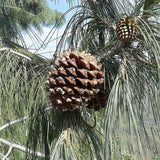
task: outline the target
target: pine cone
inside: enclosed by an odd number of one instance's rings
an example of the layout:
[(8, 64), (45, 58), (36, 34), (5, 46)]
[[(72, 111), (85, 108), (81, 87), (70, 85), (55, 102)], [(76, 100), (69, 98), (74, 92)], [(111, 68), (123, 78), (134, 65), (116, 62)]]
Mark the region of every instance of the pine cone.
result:
[(138, 28), (136, 22), (132, 19), (128, 19), (128, 17), (125, 19), (120, 19), (122, 20), (118, 22), (116, 28), (117, 37), (122, 41), (124, 42), (128, 42), (135, 39), (137, 34)]
[(71, 110), (71, 111), (77, 108), (88, 105), (95, 97), (99, 92), (104, 80), (103, 77), (104, 76), (102, 71), (101, 70), (102, 66), (99, 61), (94, 57), (89, 54), (82, 52), (80, 53), (75, 51), (73, 52), (66, 52), (60, 55), (60, 56), (55, 62), (55, 66), (53, 67), (52, 68), (48, 78), (47, 83), (49, 87), (50, 95), (50, 99), (52, 103), (52, 105), (58, 107), (59, 111)]
[[(98, 95), (95, 95), (95, 97), (91, 99), (90, 103), (88, 104), (87, 108), (92, 108), (90, 109), (94, 108), (95, 111), (97, 111), (101, 108), (103, 108), (107, 105), (106, 104), (109, 94), (108, 95), (109, 91), (104, 91), (106, 90), (102, 89), (96, 94)], [(103, 87), (102, 85), (101, 87)]]

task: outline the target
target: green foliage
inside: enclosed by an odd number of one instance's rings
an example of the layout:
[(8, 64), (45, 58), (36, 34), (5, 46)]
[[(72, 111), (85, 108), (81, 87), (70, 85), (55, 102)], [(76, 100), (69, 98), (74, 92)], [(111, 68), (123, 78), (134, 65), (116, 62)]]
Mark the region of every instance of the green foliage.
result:
[[(30, 133), (28, 137), (28, 147), (30, 148), (34, 147), (33, 150), (37, 150), (39, 146), (43, 145), (45, 152), (46, 159), (66, 159), (66, 160), (75, 158), (75, 160), (92, 157), (92, 159), (102, 159), (102, 149), (101, 151), (103, 136), (102, 138), (102, 134), (97, 131), (99, 130), (92, 130), (87, 127), (89, 127), (87, 123), (89, 119), (93, 120), (91, 114), (86, 111), (81, 111), (78, 109), (72, 112), (68, 111), (63, 113), (54, 108), (46, 112), (45, 113), (46, 105), (41, 105), (41, 107), (37, 106), (36, 111), (32, 111), (37, 115), (35, 115), (31, 118), (29, 128), (30, 126)], [(97, 152), (89, 152), (93, 150)], [(84, 115), (82, 117), (82, 114), (86, 114)], [(85, 122), (84, 120), (85, 117)]]
[[(159, 137), (159, 122), (160, 118), (159, 111), (159, 100), (157, 97), (159, 94), (159, 58), (160, 48), (159, 43), (160, 41), (158, 32), (160, 24), (158, 19), (159, 13), (159, 7), (157, 7), (158, 1), (153, 1), (152, 6), (148, 5), (148, 1), (142, 1), (133, 3), (130, 1), (113, 1), (115, 0), (108, 1), (98, 0), (96, 2), (89, 0), (80, 6), (78, 11), (73, 16), (68, 24), (64, 34), (57, 48), (57, 55), (61, 49), (66, 49), (64, 43), (68, 42), (68, 49), (73, 49), (77, 48), (82, 51), (85, 50), (101, 58), (103, 64), (106, 72), (106, 86), (112, 88), (109, 97), (106, 108), (104, 119), (104, 132), (105, 137), (104, 152), (104, 159), (121, 159), (121, 157), (127, 155), (132, 159), (151, 159), (152, 154), (159, 155), (160, 153), (159, 148), (160, 144)], [(115, 30), (116, 24), (121, 18), (126, 18), (127, 16), (131, 19), (132, 17), (137, 23), (139, 32), (137, 37), (135, 40), (128, 43), (123, 43), (118, 40)], [(108, 66), (107, 63), (109, 60), (113, 63)], [(148, 7), (153, 8), (150, 11)]]
[(31, 28), (35, 27), (38, 31), (42, 32), (42, 26), (46, 25), (44, 26), (56, 25), (56, 27), (60, 27), (64, 22), (65, 20), (63, 16), (61, 20), (59, 23), (57, 23), (59, 18), (62, 16), (62, 12), (52, 11), (47, 4), (47, 0), (36, 0), (32, 1), (28, 0), (23, 1), (19, 0), (4, 0), (1, 2), (0, 15), (1, 13), (0, 22), (0, 37), (6, 38), (12, 40), (16, 39), (20, 39), (22, 37), (21, 32), (22, 30), (25, 31), (29, 32)]
[[(160, 66), (159, 58), (160, 48), (159, 25), (159, 1), (145, 0), (132, 2), (128, 0), (122, 2), (121, 0), (111, 0), (107, 1), (101, 0), (96, 1), (88, 0), (77, 6), (78, 10), (70, 20), (62, 37), (57, 46), (55, 57), (64, 50), (73, 49), (85, 50), (100, 58), (105, 74), (105, 88), (107, 88), (108, 96), (106, 108), (97, 113), (84, 107), (73, 111), (60, 112), (54, 106), (50, 106), (48, 99), (47, 88), (45, 84), (48, 70), (55, 60), (50, 61), (25, 50), (18, 45), (8, 42), (12, 47), (8, 46), (9, 50), (4, 50), (0, 52), (0, 89), (0, 123), (0, 127), (9, 122), (27, 116), (25, 120), (10, 126), (6, 129), (0, 130), (2, 138), (20, 145), (27, 146), (34, 154), (28, 153), (26, 154), (16, 150), (12, 150), (10, 157), (16, 159), (61, 159), (88, 160), (92, 159), (105, 160), (125, 160), (140, 159), (149, 160), (160, 156), (160, 140), (159, 136), (160, 130), (160, 111), (159, 104)], [(133, 41), (126, 43), (121, 42), (117, 37), (115, 29), (117, 22), (122, 18), (128, 17), (134, 19), (138, 26), (138, 33), (137, 38)], [(31, 16), (35, 14), (33, 7), (34, 2), (43, 2), (26, 0), (24, 4), (19, 1), (15, 1), (17, 6), (21, 5), (26, 8), (24, 12), (29, 12)], [(9, 151), (9, 147), (5, 144), (0, 143), (0, 151), (4, 156)], [(13, 49), (21, 53), (19, 55), (12, 51)], [(42, 20), (44, 24), (49, 24), (49, 21)], [(96, 127), (91, 130), (93, 123), (96, 123)], [(21, 23), (25, 26), (22, 21), (17, 19), (17, 23)], [(15, 8), (15, 15), (22, 10), (16, 10)], [(36, 13), (41, 14), (37, 6)], [(40, 155), (36, 154), (38, 150), (42, 153)]]
[[(17, 57), (12, 54), (13, 53), (7, 52), (1, 52), (0, 57), (0, 89), (1, 87), (0, 94), (0, 126), (2, 126), (9, 122), (29, 115), (31, 108), (35, 105), (37, 100), (39, 103), (39, 100), (42, 95), (38, 95), (38, 90), (41, 90), (41, 88), (38, 88), (38, 84), (39, 84), (41, 80), (40, 75), (39, 75), (32, 70), (28, 70), (28, 66), (27, 61)], [(26, 145), (27, 127), (27, 120), (14, 125), (9, 127), (9, 129), (5, 129), (1, 131), (1, 138), (5, 138), (10, 142), (24, 146)], [(22, 152), (12, 151), (11, 157), (17, 159), (24, 159), (25, 157), (25, 153), (23, 154)], [(5, 155), (7, 151), (9, 146), (5, 145), (6, 144), (1, 143), (0, 152), (1, 153)]]

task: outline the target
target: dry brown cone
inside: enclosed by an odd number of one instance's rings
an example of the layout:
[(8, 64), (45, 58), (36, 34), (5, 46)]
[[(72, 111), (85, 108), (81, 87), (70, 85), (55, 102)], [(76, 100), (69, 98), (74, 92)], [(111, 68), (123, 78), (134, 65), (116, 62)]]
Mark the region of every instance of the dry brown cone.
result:
[[(91, 99), (90, 103), (88, 104), (87, 108), (94, 108), (95, 111), (97, 111), (101, 108), (103, 108), (107, 105), (106, 104), (109, 94), (107, 94), (111, 91), (107, 90), (109, 91), (102, 89), (101, 88), (97, 95), (95, 95), (95, 97)], [(102, 85), (101, 87), (103, 87)]]
[(136, 23), (133, 19), (128, 19), (128, 17), (125, 19), (121, 19), (117, 24), (116, 29), (117, 37), (123, 42), (127, 42), (131, 41), (135, 39), (138, 31), (138, 27)]
[[(55, 61), (55, 65), (56, 66), (52, 67), (51, 72), (49, 72), (49, 77), (47, 81), (47, 83), (49, 87), (50, 95), (50, 99), (52, 103), (52, 105), (56, 107), (61, 111), (71, 110), (71, 111), (77, 108), (82, 107), (89, 105), (91, 105), (92, 100), (98, 95), (102, 93), (103, 89), (101, 89), (101, 86), (103, 86), (104, 79), (103, 78), (104, 75), (102, 71), (102, 66), (98, 59), (97, 59), (91, 55), (84, 52), (81, 52), (75, 51), (73, 52), (66, 52), (60, 55), (60, 57)], [(103, 104), (100, 104), (98, 109), (93, 107), (89, 106), (87, 107), (89, 108), (93, 108), (97, 110), (104, 106), (104, 101)]]

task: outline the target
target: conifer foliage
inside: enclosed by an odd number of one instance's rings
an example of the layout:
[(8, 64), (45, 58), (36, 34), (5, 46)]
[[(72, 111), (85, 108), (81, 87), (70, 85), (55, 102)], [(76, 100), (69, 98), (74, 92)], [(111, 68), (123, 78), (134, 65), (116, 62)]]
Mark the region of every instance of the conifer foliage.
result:
[[(47, 59), (31, 53), (26, 50), (13, 51), (4, 47), (0, 49), (0, 112), (0, 156), (4, 159), (8, 158), (15, 159), (77, 160), (148, 160), (160, 158), (160, 94), (160, 37), (159, 33), (160, 27), (160, 21), (159, 0), (143, 0), (139, 1), (135, 0), (86, 0), (79, 2), (78, 6), (74, 6), (71, 10), (76, 8), (77, 10), (68, 23), (63, 34), (58, 43), (52, 59)], [(41, 7), (43, 1), (15, 1), (17, 6), (21, 6), (25, 8), (25, 12), (35, 16), (40, 16), (43, 11)], [(50, 33), (50, 37), (47, 43), (52, 42), (53, 29)], [(70, 5), (74, 4), (75, 0), (66, 0)]]
[[(47, 1), (45, 0), (2, 0), (0, 3), (1, 3), (0, 14), (1, 14), (0, 19), (0, 36), (4, 38), (9, 38), (7, 39), (13, 40), (17, 38), (22, 38), (18, 35), (20, 34), (22, 30), (27, 31), (33, 27), (42, 32), (42, 28), (40, 27), (44, 26), (55, 25), (60, 17), (62, 16), (62, 12), (52, 11), (47, 4)], [(64, 21), (64, 17), (62, 22), (56, 25), (60, 26)]]

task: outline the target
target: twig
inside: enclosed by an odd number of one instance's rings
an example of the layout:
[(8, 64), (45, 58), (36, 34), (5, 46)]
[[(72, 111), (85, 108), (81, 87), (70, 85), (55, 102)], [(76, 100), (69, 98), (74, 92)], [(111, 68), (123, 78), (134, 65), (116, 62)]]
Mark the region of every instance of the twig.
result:
[(31, 60), (31, 58), (27, 57), (29, 56), (26, 56), (23, 54), (19, 52), (17, 52), (9, 48), (4, 47), (0, 49), (0, 51), (9, 51), (17, 55), (29, 60), (30, 62)]
[[(6, 124), (1, 127), (0, 128), (0, 132), (6, 128), (14, 124), (18, 123), (27, 119), (28, 117), (29, 119), (29, 116), (25, 116), (25, 117), (12, 121)], [(52, 108), (54, 107), (50, 106), (46, 108), (45, 107), (45, 111), (47, 111), (51, 109), (54, 109)]]
[[(1, 157), (5, 157), (4, 156), (6, 155), (3, 155), (1, 152), (0, 155)], [(7, 157), (6, 160), (9, 160)]]
[(152, 63), (142, 58), (138, 55), (134, 53), (130, 52), (131, 55), (137, 60), (145, 65), (149, 65), (155, 68), (156, 68), (156, 64), (154, 63)]
[(83, 122), (87, 127), (87, 128), (92, 129), (94, 129), (96, 126), (96, 117), (94, 117), (94, 123), (92, 127), (90, 124), (88, 124), (81, 116), (81, 118)]
[(2, 160), (6, 160), (6, 159), (10, 154), (12, 150), (12, 146), (11, 145), (7, 153), (2, 159)]
[(46, 108), (45, 107), (45, 111), (47, 111), (54, 108), (52, 107), (54, 106), (50, 106)]
[(91, 0), (87, 0), (88, 3), (91, 9), (93, 9), (93, 5)]
[(15, 120), (6, 124), (1, 127), (0, 128), (0, 132), (6, 128), (16, 123), (26, 120), (29, 116), (26, 116), (17, 120)]
[(6, 155), (5, 156), (7, 155), (8, 157), (9, 155), (8, 154), (12, 151), (9, 150), (15, 149), (25, 152), (27, 152), (31, 154), (35, 154), (39, 157), (43, 157), (44, 159), (45, 155), (45, 154), (38, 151), (35, 151), (35, 152), (32, 150), (26, 148), (26, 147), (19, 145), (16, 144), (8, 141), (4, 139), (0, 138), (0, 142), (8, 146), (10, 146), (10, 148)]
[[(29, 152), (31, 154), (35, 154), (39, 157), (45, 157), (45, 154), (38, 151), (34, 152), (35, 151), (26, 148), (26, 147), (15, 144), (6, 140), (2, 138), (0, 138), (0, 142), (6, 145), (10, 146), (10, 147), (7, 153), (5, 154), (7, 155), (4, 155), (0, 153), (0, 157), (1, 156), (4, 158), (1, 160), (8, 160), (8, 158), (7, 158), (10, 154), (12, 150), (12, 149), (16, 149), (20, 150), (24, 152)], [(10, 126), (14, 124), (18, 123), (27, 119), (28, 117), (29, 119), (29, 116), (25, 116), (25, 117), (15, 120), (6, 124), (1, 127), (0, 126), (0, 131), (1, 131)], [(54, 108), (52, 106), (48, 106), (50, 107), (45, 108), (45, 112), (46, 111)]]
[(5, 6), (5, 8), (11, 8), (14, 9), (19, 7), (9, 6)]

